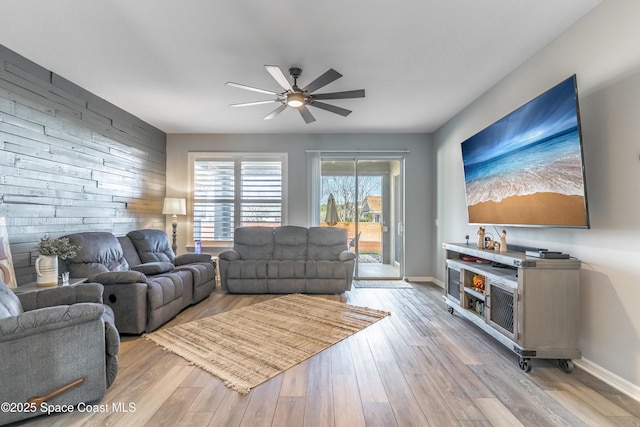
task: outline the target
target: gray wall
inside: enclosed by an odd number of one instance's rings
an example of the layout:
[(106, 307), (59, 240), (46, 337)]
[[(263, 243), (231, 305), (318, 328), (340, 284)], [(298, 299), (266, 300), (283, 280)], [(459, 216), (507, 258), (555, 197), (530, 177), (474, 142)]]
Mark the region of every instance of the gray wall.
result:
[[(438, 214), (440, 224), (433, 250), (437, 250), (443, 241), (461, 242), (465, 234), (475, 235), (477, 227), (470, 227), (467, 222), (460, 143), (467, 138), (572, 74), (577, 74), (584, 140), (588, 197), (592, 228), (588, 230), (508, 228), (508, 242), (568, 252), (583, 261), (580, 293), (581, 307), (581, 346), (583, 358), (579, 365), (640, 399), (640, 287), (640, 213), (640, 25), (640, 2), (626, 0), (604, 2), (570, 29), (469, 106), (439, 130), (433, 137), (437, 146)], [(437, 272), (442, 280), (443, 268)], [(441, 252), (437, 263), (443, 263)]]
[[(435, 160), (430, 135), (422, 134), (331, 134), (323, 135), (311, 134), (295, 135), (217, 134), (213, 135), (173, 134), (167, 137), (167, 195), (187, 198), (188, 178), (188, 151), (253, 152), (277, 152), (288, 153), (288, 225), (308, 226), (308, 176), (305, 150), (409, 150), (405, 165), (406, 205), (405, 220), (406, 228), (405, 245), (406, 251), (405, 276), (419, 278), (434, 276), (433, 249), (435, 209)], [(179, 248), (183, 248), (187, 243), (187, 226), (185, 217), (180, 217), (178, 229)]]
[(165, 193), (166, 137), (164, 133), (46, 69), (33, 63), (0, 45), (0, 217), (6, 217), (13, 262), (19, 285), (35, 280), (33, 261), (36, 256), (35, 246), (44, 233), (54, 237), (80, 231), (109, 231), (120, 236), (133, 229), (145, 227), (165, 228), (165, 218), (161, 213)]

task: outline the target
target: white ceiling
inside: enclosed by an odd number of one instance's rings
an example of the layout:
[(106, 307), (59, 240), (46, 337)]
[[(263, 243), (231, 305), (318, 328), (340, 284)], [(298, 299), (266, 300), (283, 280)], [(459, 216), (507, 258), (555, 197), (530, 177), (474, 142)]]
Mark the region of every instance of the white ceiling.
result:
[[(432, 132), (586, 14), (601, 0), (326, 0), (322, 1), (264, 0), (84, 0), (0, 0), (0, 43), (133, 114), (168, 133), (311, 133), (362, 132)], [(328, 102), (354, 111), (348, 118), (310, 107), (317, 121), (307, 126), (296, 111), (288, 109), (271, 121), (262, 120), (277, 104), (230, 109), (229, 104), (266, 99), (270, 96), (225, 86), (225, 82), (232, 81), (279, 92), (280, 88), (263, 67), (267, 65), (279, 65), (285, 73), (291, 65), (302, 67), (301, 88), (331, 67), (344, 76), (316, 93), (366, 88), (366, 98)]]

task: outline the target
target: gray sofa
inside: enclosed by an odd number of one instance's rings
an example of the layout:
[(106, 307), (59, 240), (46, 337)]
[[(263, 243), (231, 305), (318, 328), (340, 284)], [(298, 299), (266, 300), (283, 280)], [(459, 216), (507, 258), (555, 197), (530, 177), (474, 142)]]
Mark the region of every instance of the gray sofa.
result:
[[(31, 397), (42, 397), (79, 379), (83, 379), (82, 383), (46, 401), (49, 405), (75, 405), (81, 402), (94, 402), (100, 400), (114, 380), (118, 370), (118, 352), (120, 343), (111, 308), (102, 304), (103, 285), (90, 283), (32, 291), (16, 295), (0, 280), (0, 401), (24, 405)], [(0, 413), (0, 425), (2, 425), (42, 414), (39, 408), (4, 408)]]
[(104, 301), (114, 310), (117, 327), (120, 333), (135, 334), (153, 331), (177, 315), (181, 310), (206, 298), (215, 287), (215, 268), (208, 254), (187, 254), (176, 256), (170, 246), (168, 237), (164, 231), (149, 229), (131, 231), (126, 236), (118, 237), (106, 232), (87, 232), (68, 235), (70, 242), (81, 247), (75, 258), (67, 259), (63, 268), (69, 271), (71, 277), (87, 277), (89, 281), (101, 283), (105, 286)]
[(232, 293), (314, 293), (331, 294), (342, 293), (351, 289), (355, 264), (355, 254), (348, 251), (347, 230), (333, 227), (313, 227), (284, 226), (275, 228), (255, 227), (240, 227), (235, 230), (233, 248), (219, 253), (219, 266), (222, 289)]

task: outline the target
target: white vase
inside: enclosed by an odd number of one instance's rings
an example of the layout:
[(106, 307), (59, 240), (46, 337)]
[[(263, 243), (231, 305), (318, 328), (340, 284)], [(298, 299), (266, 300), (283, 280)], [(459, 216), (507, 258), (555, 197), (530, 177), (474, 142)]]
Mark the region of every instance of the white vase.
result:
[(37, 277), (37, 286), (41, 287), (56, 286), (58, 282), (58, 259), (57, 255), (45, 256), (47, 255), (40, 255), (36, 260), (35, 266)]

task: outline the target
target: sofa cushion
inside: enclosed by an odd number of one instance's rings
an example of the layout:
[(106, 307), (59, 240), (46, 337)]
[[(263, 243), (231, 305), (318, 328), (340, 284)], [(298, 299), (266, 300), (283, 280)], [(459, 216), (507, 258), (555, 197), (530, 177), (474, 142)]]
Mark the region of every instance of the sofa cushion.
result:
[(71, 277), (89, 277), (94, 274), (107, 271), (125, 271), (129, 270), (129, 265), (124, 256), (122, 248), (118, 240), (113, 234), (106, 232), (83, 232), (66, 236), (71, 243), (80, 247), (75, 257), (65, 260)]
[(5, 283), (0, 279), (0, 319), (4, 318), (17, 316), (23, 312), (22, 306), (20, 301), (13, 291), (11, 291)]
[(130, 238), (126, 236), (121, 236), (117, 238), (122, 247), (124, 256), (130, 266), (142, 264), (142, 262), (134, 245)]
[(345, 280), (347, 276), (347, 267), (345, 263), (337, 261), (318, 261), (310, 260), (306, 262), (306, 277), (310, 279), (341, 279)]
[(148, 287), (148, 298), (151, 310), (168, 304), (182, 297), (183, 291), (183, 285), (182, 281), (174, 277), (162, 276), (158, 276), (147, 280)]
[(267, 276), (271, 279), (282, 279), (305, 278), (305, 260), (269, 260), (267, 266)]
[(347, 244), (347, 229), (332, 227), (310, 227), (308, 233), (308, 242), (307, 259), (312, 260), (326, 260), (331, 261), (338, 260), (341, 253), (348, 249)]
[(275, 228), (274, 235), (274, 239), (273, 260), (306, 260), (307, 254), (307, 239), (308, 229), (304, 227), (294, 226), (284, 226)]
[(240, 227), (235, 230), (234, 241), (234, 250), (238, 252), (242, 260), (268, 260), (272, 258), (273, 252), (273, 228), (261, 227)]
[(178, 275), (171, 274), (164, 276), (156, 276), (147, 280), (147, 297), (148, 299), (146, 332), (153, 331), (166, 322), (177, 315), (183, 309), (183, 299), (184, 285), (181, 279)]
[(230, 264), (227, 273), (228, 278), (251, 279), (265, 279), (268, 277), (267, 272), (267, 260), (238, 260)]
[(171, 248), (167, 234), (163, 230), (149, 229), (142, 229), (129, 232), (127, 235), (130, 239), (135, 247), (139, 257), (142, 263), (157, 262), (169, 262), (173, 264), (175, 260), (175, 254)]

